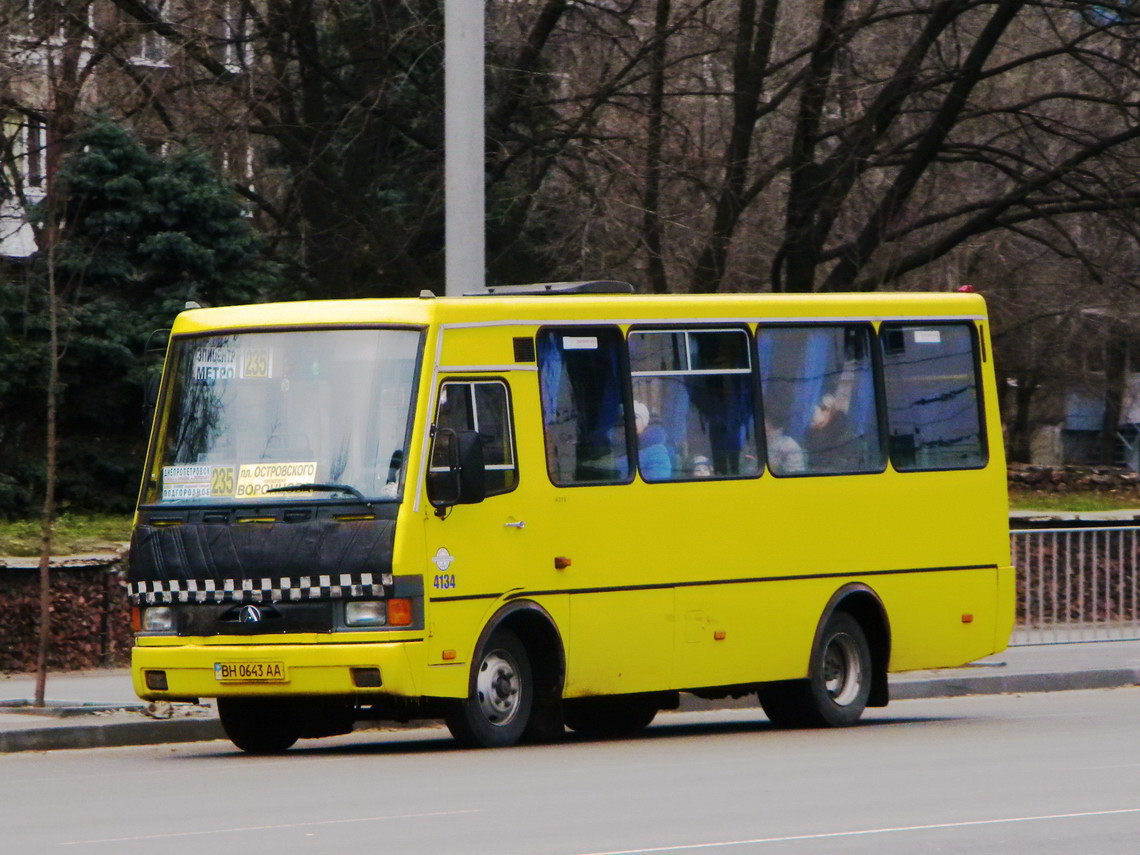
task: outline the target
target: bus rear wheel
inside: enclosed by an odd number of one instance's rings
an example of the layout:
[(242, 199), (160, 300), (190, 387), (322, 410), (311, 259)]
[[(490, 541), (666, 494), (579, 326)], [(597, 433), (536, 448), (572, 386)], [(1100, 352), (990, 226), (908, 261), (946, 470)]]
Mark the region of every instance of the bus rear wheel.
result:
[(620, 737), (632, 735), (648, 727), (659, 711), (659, 703), (654, 695), (629, 695), (580, 699), (564, 702), (564, 721), (570, 729), (583, 734), (602, 737)]
[(284, 752), (300, 738), (303, 726), (300, 719), (290, 705), (263, 699), (237, 698), (218, 698), (218, 714), (224, 731), (234, 745), (243, 751), (255, 754), (270, 754)]
[(472, 690), (468, 698), (454, 704), (445, 717), (447, 727), (458, 742), (469, 747), (506, 747), (517, 743), (526, 730), (533, 707), (534, 685), (529, 657), (525, 647), (515, 634), (505, 629), (498, 629), (491, 634), (476, 657)]
[(758, 696), (765, 713), (775, 727), (838, 727), (852, 725), (858, 721), (866, 707), (871, 688), (872, 668), (870, 649), (865, 633), (856, 619), (848, 613), (840, 611), (833, 614), (826, 623), (818, 647), (814, 652), (807, 679), (771, 683), (759, 688)]

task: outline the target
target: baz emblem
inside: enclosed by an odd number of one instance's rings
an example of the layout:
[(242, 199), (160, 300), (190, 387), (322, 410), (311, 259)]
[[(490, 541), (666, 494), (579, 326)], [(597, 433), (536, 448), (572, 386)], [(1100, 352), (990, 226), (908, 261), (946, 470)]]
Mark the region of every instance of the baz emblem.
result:
[(455, 559), (445, 547), (440, 547), (430, 560), (440, 572), (433, 577), (433, 587), (438, 590), (448, 590), (456, 588), (456, 575), (447, 572)]

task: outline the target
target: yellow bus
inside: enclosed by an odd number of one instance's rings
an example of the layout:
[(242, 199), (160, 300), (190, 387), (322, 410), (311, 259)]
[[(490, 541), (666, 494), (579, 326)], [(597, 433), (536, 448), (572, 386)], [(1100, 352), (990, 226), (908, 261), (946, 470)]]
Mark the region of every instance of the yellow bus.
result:
[(215, 699), (226, 735), (247, 752), (282, 751), (301, 738), (348, 732), (358, 721), (440, 717), (464, 745), (499, 746), (576, 731), (602, 735), (635, 733), (686, 693), (712, 699), (755, 695), (775, 726), (843, 726), (889, 700), (888, 672), (959, 665), (1004, 649), (1012, 629), (1014, 586), (1008, 540), (1005, 468), (984, 299), (974, 294), (636, 295), (623, 283), (592, 282), (497, 289), (487, 296), (298, 302), (189, 310), (173, 325), (130, 553), (129, 592), (135, 607), (134, 686), (146, 700)]

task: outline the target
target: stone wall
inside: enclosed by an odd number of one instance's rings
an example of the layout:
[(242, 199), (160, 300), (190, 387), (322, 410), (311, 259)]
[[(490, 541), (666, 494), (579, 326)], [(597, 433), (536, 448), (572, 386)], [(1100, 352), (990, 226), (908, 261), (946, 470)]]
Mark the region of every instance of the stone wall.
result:
[(1053, 493), (1076, 492), (1104, 492), (1128, 497), (1135, 496), (1140, 498), (1140, 474), (1122, 467), (1030, 464), (1010, 464), (1008, 470), (1008, 482), (1011, 490)]
[[(51, 639), (48, 656), (48, 670), (73, 670), (126, 665), (129, 661), (131, 643), (130, 610), (119, 562), (113, 558), (93, 561), (57, 561), (51, 572)], [(35, 670), (40, 604), (39, 574), (35, 559), (0, 559), (0, 672), (29, 672)]]

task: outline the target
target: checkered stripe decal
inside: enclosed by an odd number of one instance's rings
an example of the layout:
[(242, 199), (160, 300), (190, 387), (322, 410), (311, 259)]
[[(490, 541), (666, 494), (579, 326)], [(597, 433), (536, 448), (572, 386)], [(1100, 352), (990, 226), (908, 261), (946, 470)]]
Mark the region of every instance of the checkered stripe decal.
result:
[(277, 602), (354, 597), (381, 597), (391, 594), (393, 575), (365, 573), (272, 578), (211, 580), (189, 579), (162, 581), (139, 581), (128, 584), (128, 595), (134, 604), (180, 603)]

